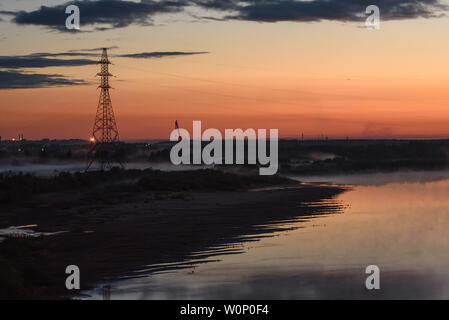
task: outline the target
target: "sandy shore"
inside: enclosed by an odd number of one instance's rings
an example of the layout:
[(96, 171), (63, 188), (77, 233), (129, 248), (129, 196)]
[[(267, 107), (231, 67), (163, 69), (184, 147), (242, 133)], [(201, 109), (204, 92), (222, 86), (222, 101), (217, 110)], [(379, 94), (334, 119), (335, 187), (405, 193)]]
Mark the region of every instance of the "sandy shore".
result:
[[(280, 230), (276, 222), (289, 221), (298, 217), (319, 214), (324, 211), (339, 213), (341, 208), (331, 205), (309, 206), (305, 203), (329, 199), (344, 190), (339, 188), (307, 185), (299, 185), (283, 189), (225, 192), (177, 192), (157, 193), (153, 192), (125, 193), (115, 196), (110, 203), (78, 205), (85, 202), (83, 193), (65, 193), (64, 196), (51, 194), (41, 195), (37, 202), (46, 204), (39, 207), (16, 207), (12, 210), (1, 213), (0, 227), (38, 224), (33, 230), (41, 232), (66, 232), (34, 239), (19, 239), (0, 245), (0, 254), (7, 257), (9, 252), (22, 251), (22, 256), (13, 256), (8, 263), (25, 280), (17, 291), (16, 296), (34, 299), (59, 298), (68, 298), (75, 293), (65, 290), (65, 267), (74, 264), (80, 267), (82, 290), (89, 289), (106, 279), (115, 279), (143, 269), (150, 265), (187, 261), (193, 258), (192, 253), (210, 250), (202, 256), (194, 256), (197, 260), (206, 258), (234, 243), (256, 239), (264, 234)], [(27, 271), (32, 273), (32, 279), (28, 279)]]

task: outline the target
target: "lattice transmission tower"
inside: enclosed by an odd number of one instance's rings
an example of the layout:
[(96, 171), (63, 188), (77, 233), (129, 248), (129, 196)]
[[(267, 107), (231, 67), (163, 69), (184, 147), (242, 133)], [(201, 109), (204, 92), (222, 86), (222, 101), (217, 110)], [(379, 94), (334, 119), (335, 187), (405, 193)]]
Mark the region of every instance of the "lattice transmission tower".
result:
[(113, 76), (109, 71), (109, 66), (111, 63), (108, 58), (107, 49), (104, 47), (99, 63), (101, 66), (101, 72), (96, 75), (101, 77), (101, 79), (99, 87), (101, 91), (94, 124), (91, 141), (94, 144), (88, 154), (87, 166), (86, 171), (90, 168), (95, 161), (98, 161), (102, 170), (109, 169), (116, 163), (123, 167), (122, 161), (118, 147), (120, 143), (119, 138), (119, 133), (116, 122), (113, 109), (109, 91), (110, 87), (109, 82), (109, 78)]

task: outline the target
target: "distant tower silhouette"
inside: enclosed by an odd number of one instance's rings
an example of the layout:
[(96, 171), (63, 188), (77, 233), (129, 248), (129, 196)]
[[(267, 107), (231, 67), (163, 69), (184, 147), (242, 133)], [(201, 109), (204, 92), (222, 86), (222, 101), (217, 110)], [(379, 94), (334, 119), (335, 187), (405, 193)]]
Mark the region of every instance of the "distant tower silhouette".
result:
[(181, 141), (182, 139), (182, 138), (178, 122), (179, 121), (175, 120), (175, 129), (177, 130), (178, 134), (178, 141)]
[(93, 131), (93, 136), (96, 142), (103, 143), (118, 142), (119, 138), (119, 134), (116, 123), (112, 106), (109, 90), (111, 88), (109, 85), (109, 77), (113, 76), (109, 72), (109, 64), (111, 64), (108, 58), (107, 49), (103, 49), (102, 57), (99, 63), (101, 63), (101, 72), (96, 75), (101, 77), (101, 82), (99, 87), (101, 91)]
[(98, 161), (101, 165), (101, 169), (110, 169), (113, 163), (117, 163), (121, 166), (123, 166), (117, 155), (117, 145), (119, 142), (119, 134), (115, 118), (109, 91), (110, 87), (109, 83), (109, 79), (112, 75), (109, 71), (109, 64), (111, 64), (108, 58), (107, 49), (103, 48), (101, 59), (99, 62), (101, 65), (101, 72), (96, 75), (101, 77), (100, 87), (101, 91), (95, 119), (91, 141), (93, 146), (88, 155), (88, 161), (86, 171), (89, 169), (94, 161)]

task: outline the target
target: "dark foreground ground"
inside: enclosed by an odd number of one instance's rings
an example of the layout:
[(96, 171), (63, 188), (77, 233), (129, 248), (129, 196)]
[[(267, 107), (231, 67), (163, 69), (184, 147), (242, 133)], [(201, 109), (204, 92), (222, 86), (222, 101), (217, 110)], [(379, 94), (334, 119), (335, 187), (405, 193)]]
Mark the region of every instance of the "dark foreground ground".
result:
[[(278, 177), (243, 176), (211, 170), (191, 172), (165, 173), (149, 170), (114, 170), (110, 172), (96, 172), (84, 174), (61, 174), (52, 178), (4, 175), (0, 177), (0, 228), (36, 224), (35, 231), (48, 232), (66, 231), (60, 234), (35, 238), (9, 237), (0, 244), (0, 299), (41, 299), (68, 298), (77, 293), (65, 290), (66, 266), (74, 264), (81, 269), (81, 289), (86, 290), (106, 279), (129, 275), (150, 265), (191, 260), (194, 252), (213, 249), (212, 252), (193, 258), (199, 262), (214, 255), (214, 249), (222, 254), (227, 252), (229, 245), (243, 241), (251, 241), (280, 229), (274, 223), (290, 221), (299, 217), (331, 212), (338, 213), (342, 210), (338, 205), (309, 206), (305, 203), (331, 198), (344, 190), (340, 188), (304, 185)], [(272, 186), (282, 186), (278, 189), (266, 188)], [(239, 251), (229, 250), (229, 255)], [(262, 187), (259, 191), (252, 189)]]

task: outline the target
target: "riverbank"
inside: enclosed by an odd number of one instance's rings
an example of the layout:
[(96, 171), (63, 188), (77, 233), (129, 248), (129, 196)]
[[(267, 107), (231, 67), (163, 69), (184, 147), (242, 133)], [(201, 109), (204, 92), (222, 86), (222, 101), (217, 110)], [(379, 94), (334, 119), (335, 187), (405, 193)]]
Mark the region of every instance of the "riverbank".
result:
[[(239, 250), (228, 250), (230, 245), (244, 241), (250, 241), (282, 229), (276, 223), (322, 213), (325, 205), (307, 206), (308, 201), (314, 203), (331, 198), (344, 190), (340, 188), (304, 185), (281, 178), (246, 177), (227, 173), (215, 173), (211, 169), (194, 173), (148, 173), (146, 178), (135, 172), (131, 176), (123, 173), (115, 173), (121, 177), (109, 181), (105, 176), (102, 180), (107, 186), (90, 185), (86, 187), (62, 188), (55, 182), (56, 190), (50, 188), (48, 192), (33, 194), (31, 199), (24, 202), (2, 205), (0, 212), (0, 227), (27, 225), (37, 225), (33, 230), (46, 233), (61, 232), (53, 235), (34, 238), (28, 237), (10, 237), (0, 244), (0, 298), (50, 299), (69, 298), (78, 293), (65, 290), (65, 267), (74, 264), (81, 269), (81, 290), (87, 290), (107, 279), (115, 279), (125, 276), (137, 276), (134, 272), (152, 265), (194, 260), (201, 261), (213, 256), (216, 252), (234, 254)], [(337, 205), (327, 205), (326, 212), (340, 212), (341, 208)], [(250, 190), (269, 186), (286, 186), (275, 190), (265, 189), (254, 191)], [(193, 253), (205, 251), (209, 253), (193, 257)], [(116, 183), (126, 181), (126, 185)], [(112, 193), (105, 194), (105, 189)]]

